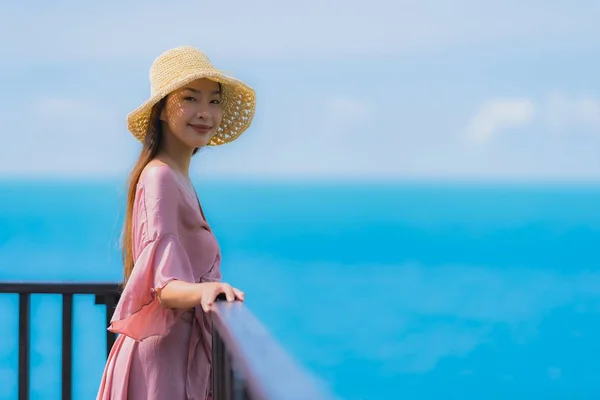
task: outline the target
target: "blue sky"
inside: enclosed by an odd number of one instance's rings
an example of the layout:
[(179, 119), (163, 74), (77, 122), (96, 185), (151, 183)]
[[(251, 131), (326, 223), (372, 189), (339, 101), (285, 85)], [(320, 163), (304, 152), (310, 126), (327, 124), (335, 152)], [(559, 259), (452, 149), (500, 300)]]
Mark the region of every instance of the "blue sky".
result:
[(193, 164), (194, 174), (214, 177), (263, 178), (550, 180), (600, 180), (600, 24), (600, 3), (592, 0), (568, 1), (403, 0), (339, 1), (308, 0), (289, 4), (272, 0), (204, 2), (175, 1), (111, 2), (4, 2), (0, 7), (0, 35), (3, 39), (0, 61), (0, 81), (4, 95), (1, 109), (3, 144), (0, 148), (0, 176), (124, 177), (134, 160), (140, 147), (125, 128), (125, 115), (149, 96), (148, 70), (155, 57), (167, 48), (190, 44), (205, 50), (218, 67), (242, 78), (258, 91), (258, 107), (253, 126), (235, 143), (201, 152)]

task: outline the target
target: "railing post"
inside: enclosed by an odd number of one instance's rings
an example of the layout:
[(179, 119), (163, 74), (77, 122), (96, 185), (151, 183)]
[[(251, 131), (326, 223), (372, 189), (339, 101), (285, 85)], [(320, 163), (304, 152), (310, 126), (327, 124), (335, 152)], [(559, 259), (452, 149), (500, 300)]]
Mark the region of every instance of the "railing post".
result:
[[(108, 325), (114, 312), (115, 305), (120, 297), (120, 284), (113, 283), (25, 282), (0, 282), (0, 294), (18, 294), (19, 309), (18, 330), (18, 400), (30, 400), (30, 390), (30, 300), (32, 294), (62, 294), (62, 342), (61, 373), (62, 379), (61, 398), (65, 400), (71, 400), (72, 396), (73, 334), (73, 296), (81, 294), (95, 295), (95, 304), (106, 304), (106, 320)], [(107, 357), (114, 343), (115, 335), (107, 330)]]
[(212, 376), (213, 380), (212, 384), (213, 400), (226, 400), (224, 388), (224, 350), (223, 343), (219, 335), (218, 331), (213, 328), (212, 335)]
[(332, 396), (295, 362), (271, 336), (267, 330), (241, 302), (216, 301), (211, 314), (213, 345), (214, 400), (331, 400)]
[(18, 400), (29, 400), (29, 357), (30, 353), (29, 349), (30, 339), (30, 293), (19, 293), (19, 348), (18, 371)]
[[(114, 310), (119, 298), (119, 293), (111, 294), (102, 295), (95, 295), (95, 304), (99, 305), (101, 304), (105, 305), (105, 320), (106, 326), (107, 328), (110, 324)], [(116, 335), (112, 332), (106, 330), (106, 357), (108, 357), (113, 346), (115, 341)]]
[(62, 297), (62, 375), (62, 400), (71, 400), (72, 394), (72, 347), (73, 311), (73, 294), (63, 294)]
[[(112, 295), (105, 296), (106, 312), (106, 327), (110, 326), (110, 322), (116, 305), (116, 297)], [(114, 344), (116, 335), (112, 332), (106, 330), (106, 356), (108, 357), (112, 348)]]
[[(300, 399), (323, 400), (331, 400), (330, 396), (321, 391), (270, 336), (268, 332), (252, 314), (239, 302), (229, 303), (219, 296), (211, 313), (212, 341), (212, 392), (213, 400), (296, 400)], [(30, 369), (30, 299), (32, 294), (62, 294), (62, 378), (61, 399), (72, 400), (73, 332), (73, 296), (82, 294), (95, 295), (95, 304), (105, 304), (107, 327), (112, 317), (115, 306), (120, 296), (118, 283), (62, 283), (0, 282), (0, 293), (15, 293), (19, 295), (19, 324), (18, 387), (18, 400), (29, 400)], [(114, 344), (115, 335), (107, 330), (106, 352), (108, 356)]]

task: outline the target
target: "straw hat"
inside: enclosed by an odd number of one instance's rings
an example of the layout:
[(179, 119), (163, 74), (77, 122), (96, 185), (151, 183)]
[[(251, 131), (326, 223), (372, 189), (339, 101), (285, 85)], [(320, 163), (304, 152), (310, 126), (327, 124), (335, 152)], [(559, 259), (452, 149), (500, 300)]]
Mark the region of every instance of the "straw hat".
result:
[(232, 141), (239, 137), (249, 126), (255, 113), (255, 91), (249, 86), (239, 80), (216, 69), (206, 55), (198, 49), (188, 46), (184, 46), (168, 50), (156, 58), (150, 69), (150, 76), (151, 94), (149, 99), (136, 109), (127, 115), (127, 125), (129, 130), (139, 141), (143, 141), (150, 118), (152, 107), (168, 94), (197, 79), (206, 78), (221, 83), (222, 89), (222, 121), (213, 137), (207, 145), (212, 146), (221, 145)]

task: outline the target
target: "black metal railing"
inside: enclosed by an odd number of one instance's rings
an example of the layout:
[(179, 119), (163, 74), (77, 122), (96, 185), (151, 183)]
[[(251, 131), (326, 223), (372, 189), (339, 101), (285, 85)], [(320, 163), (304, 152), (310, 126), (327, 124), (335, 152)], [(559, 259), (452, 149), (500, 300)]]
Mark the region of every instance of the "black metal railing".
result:
[(237, 302), (230, 303), (218, 300), (212, 313), (213, 331), (213, 344), (212, 348), (213, 362), (213, 394), (215, 400), (328, 400), (333, 397), (309, 374), (298, 365), (271, 336), (265, 328), (243, 303)]
[[(213, 327), (213, 400), (323, 400), (332, 398), (319, 387), (312, 377), (301, 369), (272, 338), (264, 327), (241, 302), (232, 303), (217, 301), (212, 315)], [(88, 283), (0, 282), (0, 294), (19, 294), (19, 311), (18, 400), (29, 400), (30, 309), (30, 296), (34, 294), (62, 294), (62, 400), (72, 400), (72, 343), (73, 321), (73, 295), (95, 295), (95, 304), (106, 304), (106, 326), (108, 326), (120, 295), (120, 285), (116, 283)], [(106, 330), (106, 355), (110, 352), (115, 340), (115, 334)]]
[[(106, 318), (107, 326), (111, 318), (120, 293), (120, 285), (115, 283), (77, 283), (17, 282), (0, 282), (0, 294), (18, 294), (19, 313), (18, 344), (19, 348), (18, 359), (18, 400), (29, 400), (29, 364), (30, 342), (30, 296), (34, 294), (62, 294), (62, 357), (61, 361), (62, 377), (62, 386), (61, 391), (63, 400), (70, 400), (72, 396), (72, 343), (73, 321), (73, 295), (95, 295), (95, 304), (106, 304)], [(116, 336), (107, 330), (106, 335), (106, 355), (110, 352)]]

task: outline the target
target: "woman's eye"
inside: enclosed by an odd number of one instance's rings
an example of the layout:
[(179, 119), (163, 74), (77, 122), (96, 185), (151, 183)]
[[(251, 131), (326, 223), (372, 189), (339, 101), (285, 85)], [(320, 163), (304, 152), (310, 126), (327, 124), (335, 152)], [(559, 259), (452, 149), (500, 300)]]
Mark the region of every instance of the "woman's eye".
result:
[(188, 97), (184, 97), (184, 101), (193, 101), (197, 100), (193, 97), (187, 96)]
[(221, 104), (221, 100), (212, 100), (211, 103), (214, 104)]

